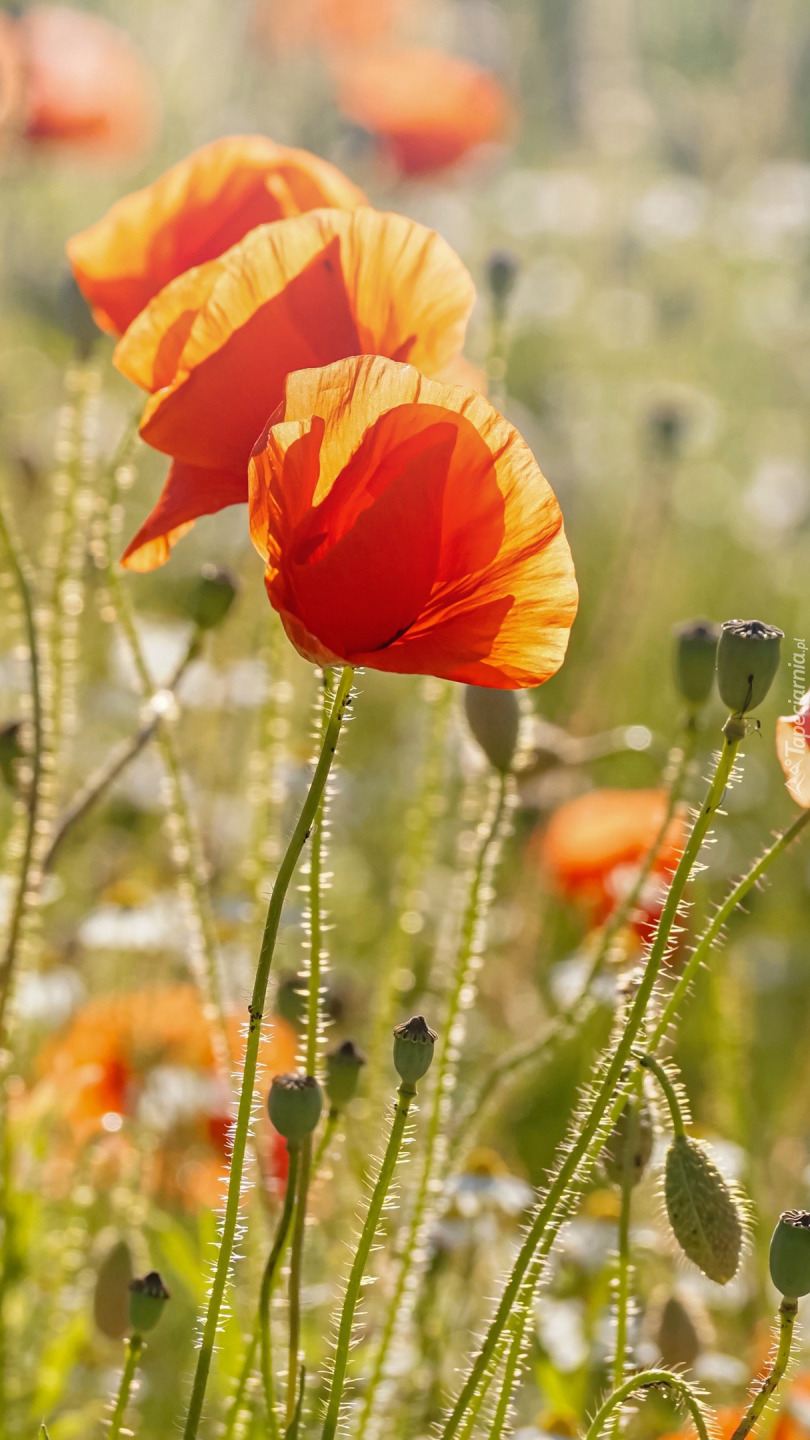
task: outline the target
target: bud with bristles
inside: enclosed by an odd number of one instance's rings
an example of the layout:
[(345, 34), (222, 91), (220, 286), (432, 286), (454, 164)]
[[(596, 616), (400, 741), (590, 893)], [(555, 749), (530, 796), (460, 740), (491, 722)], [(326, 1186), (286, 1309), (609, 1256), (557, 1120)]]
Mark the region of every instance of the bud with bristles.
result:
[(518, 743), (520, 723), (520, 706), (516, 691), (466, 685), (464, 699), (466, 717), (473, 736), (493, 767), (501, 773), (506, 773), (511, 769)]
[(739, 1207), (729, 1186), (701, 1146), (684, 1135), (676, 1135), (666, 1157), (665, 1180), (665, 1197), (668, 1216), (674, 1235), (685, 1254), (709, 1278), (720, 1284), (727, 1284), (737, 1272), (742, 1252), (743, 1226)]
[(189, 616), (198, 628), (203, 630), (213, 629), (220, 625), (228, 613), (236, 597), (237, 591), (237, 584), (231, 572), (209, 563), (202, 566), (199, 576), (193, 584), (188, 597), (187, 606)]
[(810, 1211), (789, 1211), (782, 1214), (776, 1227), (771, 1242), (769, 1260), (771, 1278), (776, 1288), (787, 1298), (796, 1300), (810, 1293)]
[(313, 1076), (296, 1073), (288, 1073), (273, 1078), (267, 1102), (269, 1118), (274, 1127), (292, 1147), (298, 1146), (315, 1130), (321, 1115), (323, 1101), (321, 1087)]
[(415, 1016), (405, 1023), (395, 1027), (393, 1054), (394, 1066), (403, 1084), (410, 1087), (422, 1079), (429, 1069), (432, 1062), (437, 1034), (427, 1024), (423, 1016)]
[(679, 692), (690, 707), (697, 709), (706, 704), (710, 697), (714, 684), (718, 643), (720, 636), (720, 626), (711, 621), (695, 620), (676, 626), (674, 632), (675, 645), (674, 650), (675, 677)]
[(733, 715), (741, 716), (758, 707), (766, 697), (779, 667), (781, 641), (784, 637), (782, 630), (755, 620), (748, 621), (732, 620), (723, 624), (717, 652), (717, 674), (719, 693)]
[(633, 1144), (630, 1159), (630, 1178), (633, 1186), (638, 1184), (647, 1168), (652, 1154), (655, 1135), (653, 1118), (648, 1102), (644, 1099), (640, 1107), (627, 1101), (605, 1144), (602, 1159), (608, 1177), (615, 1185), (623, 1184), (627, 1144)]
[(331, 1108), (335, 1112), (342, 1111), (353, 1099), (357, 1091), (361, 1069), (366, 1063), (365, 1057), (352, 1040), (346, 1040), (326, 1054), (326, 1076), (325, 1089)]
[(130, 1284), (130, 1323), (134, 1334), (140, 1335), (151, 1331), (159, 1321), (166, 1303), (170, 1296), (158, 1272), (154, 1271), (141, 1278), (133, 1279)]
[(669, 1295), (661, 1306), (653, 1330), (653, 1336), (665, 1368), (679, 1370), (692, 1367), (705, 1347), (711, 1328), (707, 1316), (701, 1312), (693, 1298), (685, 1299), (677, 1295)]

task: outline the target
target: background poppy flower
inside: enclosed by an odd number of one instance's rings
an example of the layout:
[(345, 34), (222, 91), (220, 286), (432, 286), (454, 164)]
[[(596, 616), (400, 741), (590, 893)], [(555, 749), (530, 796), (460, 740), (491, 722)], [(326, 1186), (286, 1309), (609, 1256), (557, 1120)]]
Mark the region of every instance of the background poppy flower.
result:
[(195, 518), (247, 500), (247, 466), (252, 447), (281, 399), (287, 374), (353, 355), (376, 353), (410, 361), (429, 374), (442, 369), (461, 349), (474, 295), (473, 280), (442, 237), (403, 217), (362, 207), (352, 212), (321, 210), (255, 230), (224, 255), (181, 276), (157, 296), (133, 324), (117, 347), (114, 361), (123, 373), (153, 394), (141, 421), (142, 438), (174, 459), (160, 501), (125, 552), (124, 564), (145, 571), (166, 560), (170, 547)]
[(300, 214), (322, 206), (351, 209), (364, 203), (364, 194), (331, 164), (304, 150), (290, 149), (260, 135), (220, 139), (194, 152), (148, 186), (119, 200), (99, 222), (69, 240), (66, 250), (77, 281), (102, 328), (120, 335), (162, 288), (191, 267), (216, 258), (259, 225)]
[(776, 723), (776, 742), (777, 754), (785, 776), (788, 791), (794, 801), (804, 809), (810, 808), (810, 691), (803, 698), (797, 712), (792, 715), (780, 717)]
[(511, 107), (502, 86), (492, 73), (466, 60), (427, 48), (400, 47), (343, 53), (335, 64), (338, 106), (349, 119), (375, 135), (400, 170), (407, 175), (428, 173), (451, 165), (482, 144), (505, 140), (511, 121)]
[[(404, 0), (297, 0), (294, 6), (283, 0), (255, 0), (251, 21), (251, 29), (257, 40), (272, 52), (284, 54), (301, 50), (327, 48), (343, 45), (354, 46), (378, 42), (389, 35), (406, 9)], [(411, 20), (415, 0), (410, 0), (407, 10)]]
[(67, 146), (102, 157), (136, 157), (150, 144), (157, 128), (158, 102), (149, 71), (127, 34), (101, 17), (67, 7), (42, 5), (28, 8), (15, 23), (24, 73), (24, 84), (19, 132), (29, 143)]
[(353, 357), (320, 370), (290, 375), (281, 406), (257, 445), (250, 466), (251, 537), (267, 562), (265, 586), (291, 640), (303, 655), (317, 663), (340, 662), (403, 673), (425, 673), (484, 686), (516, 688), (539, 684), (556, 672), (563, 660), (578, 600), (574, 571), (557, 500), (520, 435), (478, 393), (424, 379), (414, 368), (379, 357)]

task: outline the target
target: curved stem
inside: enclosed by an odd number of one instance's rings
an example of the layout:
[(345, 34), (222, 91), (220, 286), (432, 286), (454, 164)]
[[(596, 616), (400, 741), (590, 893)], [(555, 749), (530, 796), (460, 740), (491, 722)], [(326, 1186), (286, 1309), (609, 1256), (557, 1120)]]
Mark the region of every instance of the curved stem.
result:
[(197, 1434), (229, 1271), (238, 1222), (242, 1176), (253, 1104), (262, 1021), (267, 988), (285, 897), (319, 805), (332, 763), (346, 710), (349, 704), (353, 669), (349, 665), (342, 670), (320, 754), (305, 801), (282, 863), (271, 895), (249, 1011), (249, 1023), (244, 1059), (242, 1083), (234, 1134), (226, 1204), (220, 1245), (184, 1431), (184, 1440), (194, 1440)]
[(784, 1297), (780, 1305), (778, 1314), (780, 1330), (777, 1350), (771, 1370), (762, 1382), (748, 1409), (733, 1433), (731, 1440), (743, 1440), (752, 1430), (765, 1409), (783, 1377), (789, 1363), (798, 1304), (797, 1300)]
[(289, 1351), (286, 1398), (286, 1426), (291, 1424), (295, 1413), (300, 1359), (300, 1298), (309, 1187), (312, 1163), (312, 1139), (309, 1135), (302, 1144), (295, 1218), (291, 1249), (291, 1257), (288, 1293), (289, 1333)]
[(398, 1089), (396, 1106), (387, 1144), (377, 1179), (374, 1185), (350, 1272), (340, 1318), (332, 1378), (322, 1436), (322, 1440), (333, 1440), (337, 1430), (350, 1351), (355, 1313), (360, 1296), (365, 1272), (399, 1156), (405, 1133), (409, 1110), (416, 1094), (415, 1088), (402, 1082)]
[(135, 1374), (143, 1347), (143, 1341), (140, 1335), (134, 1334), (127, 1343), (127, 1354), (114, 1410), (111, 1420), (108, 1435), (108, 1440), (119, 1440), (126, 1411), (133, 1379)]
[(698, 1432), (699, 1440), (710, 1440), (709, 1433), (700, 1403), (692, 1387), (678, 1375), (665, 1370), (650, 1369), (633, 1376), (611, 1394), (600, 1408), (587, 1430), (584, 1440), (598, 1440), (605, 1423), (616, 1408), (640, 1390), (662, 1386), (669, 1388), (683, 1401)]
[(661, 1063), (650, 1054), (638, 1055), (640, 1065), (650, 1070), (655, 1076), (666, 1099), (670, 1111), (675, 1138), (683, 1137), (685, 1133), (685, 1126), (681, 1107), (674, 1084)]
[(643, 1023), (669, 944), (672, 928), (690, 875), (713, 819), (722, 801), (740, 743), (736, 737), (725, 737), (706, 796), (696, 819), (669, 889), (645, 968), (623, 1030), (604, 1069), (599, 1087), (585, 1115), (577, 1121), (576, 1133), (529, 1228), (482, 1344), (442, 1431), (442, 1440), (451, 1440), (487, 1366), (495, 1345), (507, 1322), (532, 1259), (591, 1146), (599, 1140), (606, 1112), (616, 1097), (617, 1087)]
[(288, 1146), (289, 1166), (284, 1201), (275, 1236), (262, 1279), (259, 1304), (259, 1326), (261, 1338), (261, 1352), (262, 1372), (268, 1425), (273, 1436), (277, 1434), (278, 1427), (275, 1412), (275, 1390), (272, 1369), (272, 1346), (271, 1301), (292, 1222), (300, 1164), (301, 1146)]

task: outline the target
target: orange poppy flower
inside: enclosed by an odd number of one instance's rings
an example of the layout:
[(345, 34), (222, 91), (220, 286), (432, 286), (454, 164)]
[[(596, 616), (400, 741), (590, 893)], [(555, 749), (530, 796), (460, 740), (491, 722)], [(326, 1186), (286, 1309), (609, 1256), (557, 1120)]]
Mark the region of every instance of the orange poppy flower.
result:
[(461, 58), (426, 48), (405, 47), (371, 51), (344, 52), (334, 64), (338, 103), (345, 116), (374, 135), (401, 172), (410, 176), (444, 169), (483, 144), (505, 140), (511, 124), (512, 110), (502, 86), (491, 72)]
[[(716, 1417), (717, 1424), (711, 1431), (716, 1440), (730, 1440), (734, 1433), (745, 1411), (726, 1408), (717, 1412)], [(697, 1432), (692, 1424), (687, 1424), (679, 1430), (660, 1437), (660, 1440), (697, 1440)]]
[(148, 443), (174, 458), (161, 499), (124, 554), (124, 565), (146, 571), (167, 560), (171, 546), (196, 518), (247, 499), (247, 465), (253, 445), (281, 399), (287, 374), (353, 355), (376, 353), (410, 361), (428, 374), (442, 369), (461, 349), (475, 291), (471, 279), (458, 257), (438, 235), (403, 217), (362, 207), (352, 212), (324, 209), (256, 229), (224, 255), (184, 274), (164, 289), (133, 323), (115, 351), (115, 363), (124, 374), (153, 394), (144, 413), (140, 432)]
[[(668, 796), (663, 790), (595, 789), (561, 806), (550, 820), (541, 844), (541, 859), (553, 888), (561, 894), (584, 904), (596, 924), (602, 921), (622, 896), (622, 879), (630, 881), (655, 842), (664, 819)], [(660, 882), (647, 897), (641, 897), (640, 909), (646, 922), (656, 919), (661, 907), (660, 878), (669, 874), (678, 862), (686, 836), (685, 817), (681, 813), (674, 817), (652, 868)]]
[(194, 152), (148, 186), (119, 200), (101, 220), (69, 241), (66, 250), (77, 281), (102, 328), (120, 335), (163, 287), (191, 267), (215, 259), (259, 225), (298, 215), (319, 207), (350, 209), (364, 203), (364, 195), (338, 169), (308, 152), (284, 147), (260, 135), (220, 139)]
[(34, 5), (14, 23), (25, 77), (18, 130), (29, 143), (69, 146), (104, 157), (136, 157), (154, 137), (158, 112), (156, 93), (147, 68), (126, 33), (98, 16), (64, 6)]
[(413, 367), (376, 356), (351, 358), (319, 370), (302, 371), (288, 377), (283, 402), (256, 447), (250, 465), (250, 521), (253, 541), (265, 559), (267, 593), (295, 647), (317, 664), (347, 663), (402, 673), (424, 673), (485, 686), (517, 689), (547, 680), (562, 664), (578, 600), (573, 566), (557, 501), (520, 435), (479, 394), (426, 379)]
[(776, 1422), (770, 1440), (810, 1440), (810, 1373), (799, 1374), (790, 1384), (783, 1401), (783, 1409)]
[[(405, 7), (404, 0), (297, 0), (294, 6), (286, 0), (255, 0), (251, 28), (258, 41), (274, 52), (289, 53), (304, 49), (318, 49), (342, 45), (367, 45), (373, 41), (378, 42), (390, 35)], [(414, 0), (409, 0), (409, 11), (413, 10)]]
[(804, 809), (810, 808), (810, 691), (803, 698), (797, 711), (794, 715), (780, 717), (776, 723), (776, 742), (777, 754), (785, 776), (788, 792), (796, 803)]

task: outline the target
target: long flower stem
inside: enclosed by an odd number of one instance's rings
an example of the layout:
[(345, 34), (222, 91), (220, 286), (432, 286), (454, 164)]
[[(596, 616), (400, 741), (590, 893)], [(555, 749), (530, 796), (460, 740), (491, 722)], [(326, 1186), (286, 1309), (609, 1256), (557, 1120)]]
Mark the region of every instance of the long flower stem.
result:
[[(313, 826), (310, 848), (308, 894), (309, 914), (309, 964), (307, 1018), (305, 1053), (305, 1073), (314, 1076), (318, 1074), (319, 1042), (322, 1032), (321, 1003), (323, 947), (322, 880), (324, 835), (327, 813), (327, 793), (325, 792), (317, 812)], [(328, 713), (332, 690), (332, 671), (326, 669), (323, 676), (323, 685), (319, 709), (320, 729), (321, 733)]]
[(241, 1186), (255, 1087), (262, 1022), (268, 982), (285, 898), (324, 791), (350, 697), (353, 669), (347, 665), (342, 671), (320, 753), (306, 799), (278, 873), (270, 900), (251, 1001), (240, 1098), (234, 1132), (228, 1188), (221, 1240), (184, 1431), (184, 1440), (194, 1440), (198, 1430), (238, 1224)]
[(259, 1324), (261, 1336), (261, 1350), (262, 1372), (268, 1425), (272, 1435), (276, 1435), (278, 1426), (275, 1411), (275, 1390), (272, 1369), (272, 1347), (271, 1302), (293, 1217), (300, 1164), (301, 1146), (288, 1147), (289, 1157), (288, 1175), (282, 1211), (274, 1240), (263, 1275), (259, 1304)]
[(784, 1297), (780, 1305), (778, 1314), (780, 1330), (777, 1351), (770, 1373), (764, 1379), (746, 1412), (733, 1433), (731, 1440), (743, 1440), (752, 1431), (785, 1374), (790, 1358), (794, 1329), (798, 1308), (798, 1301)]
[(442, 1440), (451, 1440), (457, 1433), (459, 1423), (487, 1367), (495, 1345), (509, 1318), (532, 1258), (591, 1145), (599, 1135), (601, 1124), (610, 1105), (643, 1023), (669, 944), (671, 933), (688, 880), (729, 781), (740, 742), (737, 738), (724, 736), (723, 745), (707, 792), (672, 880), (645, 968), (623, 1030), (604, 1070), (600, 1084), (586, 1114), (578, 1121), (576, 1134), (530, 1226), (483, 1342), (442, 1431)]
[(663, 1066), (650, 1054), (639, 1056), (640, 1064), (651, 1071), (655, 1076), (665, 1097), (669, 1109), (673, 1127), (673, 1132), (676, 1138), (685, 1136), (685, 1124), (680, 1102), (673, 1082)]
[(127, 1354), (108, 1434), (108, 1440), (119, 1440), (128, 1403), (132, 1384), (143, 1347), (143, 1341), (140, 1335), (134, 1333), (127, 1343)]
[(516, 1318), (507, 1356), (502, 1386), (489, 1434), (489, 1440), (500, 1440), (517, 1378), (523, 1345), (523, 1316)]
[(395, 1111), (385, 1151), (355, 1252), (340, 1317), (331, 1385), (321, 1440), (333, 1440), (337, 1430), (350, 1351), (355, 1313), (360, 1296), (365, 1272), (404, 1139), (409, 1111), (416, 1094), (415, 1086), (403, 1083), (399, 1086)]
[(289, 1283), (288, 1290), (289, 1345), (286, 1401), (286, 1426), (292, 1423), (296, 1407), (300, 1358), (300, 1303), (308, 1198), (312, 1167), (312, 1138), (308, 1135), (301, 1148), (295, 1219), (292, 1239)]
[(32, 872), (43, 785), (44, 765), (44, 713), (40, 676), (41, 662), (33, 593), (33, 580), (28, 563), (18, 549), (5, 516), (0, 507), (0, 537), (5, 547), (22, 603), (29, 657), (32, 715), (31, 771), (26, 796), (26, 817), (23, 849), (0, 968), (0, 1038), (3, 1033), (6, 1011), (13, 981), (23, 923), (32, 885)]
[[(626, 1374), (631, 1295), (632, 1269), (630, 1247), (630, 1229), (634, 1172), (633, 1158), (637, 1143), (641, 1097), (639, 1092), (632, 1101), (625, 1134), (622, 1161), (620, 1193), (620, 1210), (618, 1230), (615, 1287), (616, 1331), (613, 1370), (613, 1388), (617, 1390), (623, 1382)], [(616, 1416), (612, 1433), (618, 1436), (621, 1426), (620, 1415)]]
[(709, 1440), (709, 1432), (700, 1402), (691, 1386), (681, 1377), (666, 1370), (650, 1369), (631, 1377), (608, 1397), (595, 1416), (586, 1433), (585, 1440), (598, 1440), (613, 1411), (638, 1391), (655, 1387), (666, 1387), (674, 1392), (687, 1408), (700, 1440)]
[(394, 1335), (403, 1319), (404, 1299), (425, 1220), (425, 1215), (435, 1178), (437, 1151), (441, 1141), (448, 1089), (459, 1044), (459, 1025), (464, 997), (469, 991), (471, 967), (476, 946), (483, 940), (480, 931), (484, 908), (481, 898), (490, 880), (510, 796), (509, 776), (500, 775), (493, 778), (490, 796), (490, 813), (481, 827), (481, 836), (470, 877), (446, 1010), (443, 1018), (441, 1048), (437, 1058), (435, 1078), (419, 1181), (395, 1280), (358, 1423), (358, 1436), (364, 1440), (373, 1415)]

